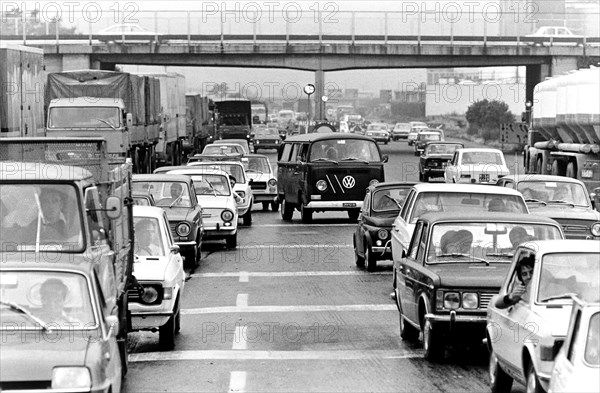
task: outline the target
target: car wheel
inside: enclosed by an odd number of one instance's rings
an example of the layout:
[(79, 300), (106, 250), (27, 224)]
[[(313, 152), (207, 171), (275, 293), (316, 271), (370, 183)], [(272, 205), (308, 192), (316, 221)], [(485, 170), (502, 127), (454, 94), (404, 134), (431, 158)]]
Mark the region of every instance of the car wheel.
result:
[(243, 224), (246, 226), (251, 226), (252, 222), (251, 206), (249, 209), (247, 213), (243, 216)]
[(176, 307), (175, 322), (174, 320), (175, 326), (175, 333), (177, 334), (180, 332), (181, 328), (181, 324), (179, 299), (177, 299)]
[(271, 210), (274, 211), (278, 211), (279, 209), (279, 203), (275, 202), (271, 202)]
[(312, 220), (312, 215), (313, 211), (310, 209), (305, 207), (305, 204), (302, 204), (301, 207), (301, 219), (303, 223), (310, 223)]
[(268, 211), (269, 209), (269, 202), (262, 202), (263, 211)]
[(281, 207), (280, 212), (281, 210), (281, 216), (284, 221), (290, 221), (292, 218), (294, 210), (294, 207), (287, 203), (285, 199), (281, 199)]
[(365, 265), (365, 261), (364, 257), (359, 255), (355, 237), (353, 234), (353, 244), (354, 248), (355, 262), (357, 266), (361, 267)]
[(490, 387), (492, 393), (503, 393), (510, 392), (513, 382), (513, 378), (508, 375), (502, 368), (495, 353), (492, 348), (489, 359), (489, 369)]
[(174, 315), (169, 318), (166, 324), (159, 328), (159, 343), (160, 347), (164, 350), (172, 350), (175, 346), (175, 326)]
[(428, 319), (425, 323), (423, 331), (423, 336), (424, 358), (429, 361), (434, 361), (439, 360), (442, 356), (443, 351), (444, 347), (443, 347), (439, 336), (439, 332), (434, 331), (431, 323)]
[(414, 342), (418, 340), (419, 335), (419, 331), (412, 325), (405, 320), (402, 310), (400, 302), (400, 297), (398, 293), (398, 289), (396, 287), (396, 301), (399, 312), (399, 317), (400, 335), (403, 340), (409, 342)]
[(229, 235), (226, 239), (226, 244), (227, 248), (232, 249), (233, 249), (237, 247), (237, 233), (233, 235)]
[(529, 393), (545, 393), (545, 392), (541, 385), (532, 362), (530, 362), (528, 369), (526, 383), (526, 392)]
[(197, 249), (197, 247), (193, 247), (189, 250), (188, 250), (184, 256), (185, 258), (185, 266), (189, 268), (195, 268), (199, 266), (199, 259), (200, 250)]
[[(376, 267), (377, 262), (376, 255), (372, 253), (371, 247), (367, 244), (365, 248), (365, 253), (364, 251), (366, 266), (366, 270), (370, 272), (374, 271)], [(366, 245), (366, 240), (365, 243)]]
[(384, 144), (387, 145), (388, 143), (388, 141), (385, 141)]
[(360, 213), (360, 211), (358, 210), (349, 210), (348, 213), (349, 219), (353, 221), (355, 221), (357, 220)]

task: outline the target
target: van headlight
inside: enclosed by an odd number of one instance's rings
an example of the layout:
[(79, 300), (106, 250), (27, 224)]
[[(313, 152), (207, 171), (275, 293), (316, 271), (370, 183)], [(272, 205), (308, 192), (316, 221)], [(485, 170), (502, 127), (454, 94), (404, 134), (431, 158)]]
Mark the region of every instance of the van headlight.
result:
[(379, 183), (379, 180), (375, 179), (373, 179), (369, 182), (369, 186), (375, 185)]
[(226, 222), (228, 222), (232, 220), (234, 216), (233, 212), (232, 212), (229, 210), (224, 210), (221, 214), (221, 219)]
[(244, 191), (236, 191), (236, 193), (237, 193), (239, 197), (244, 198), (245, 198), (246, 194)]
[(316, 187), (317, 189), (322, 192), (326, 190), (328, 186), (327, 187), (327, 182), (324, 180), (319, 180), (318, 182), (317, 180)]
[(379, 239), (383, 240), (387, 239), (388, 235), (388, 232), (389, 231), (381, 229), (383, 230), (379, 230), (377, 234)]
[(86, 367), (55, 367), (52, 371), (51, 389), (91, 389), (91, 377), (89, 369)]
[(458, 309), (460, 305), (460, 297), (458, 292), (448, 292), (444, 293), (444, 308), (449, 309)]
[(462, 294), (462, 304), (463, 308), (468, 309), (474, 309), (478, 308), (479, 304), (478, 303), (478, 295), (475, 293), (473, 293), (466, 292)]
[(600, 222), (595, 222), (591, 227), (591, 232), (593, 236), (600, 236)]

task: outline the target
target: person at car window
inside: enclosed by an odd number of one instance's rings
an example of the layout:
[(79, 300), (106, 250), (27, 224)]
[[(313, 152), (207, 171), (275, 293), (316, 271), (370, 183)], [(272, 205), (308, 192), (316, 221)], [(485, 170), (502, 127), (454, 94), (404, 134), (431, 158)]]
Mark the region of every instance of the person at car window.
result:
[(184, 190), (182, 184), (178, 183), (172, 183), (170, 187), (170, 198), (165, 198), (160, 200), (159, 202), (161, 206), (175, 204), (180, 204), (184, 196)]
[(509, 239), (511, 243), (513, 248), (516, 248), (519, 244), (530, 241), (535, 240), (535, 238), (527, 233), (527, 232), (524, 228), (519, 226), (515, 226), (509, 233)]
[(65, 306), (67, 296), (69, 291), (67, 286), (59, 278), (49, 278), (42, 283), (40, 287), (40, 299), (42, 307), (40, 311), (33, 313), (44, 322), (57, 324), (68, 323), (75, 323), (80, 322), (66, 313)]
[(516, 271), (517, 280), (513, 281), (512, 288), (509, 289), (509, 293), (497, 299), (495, 306), (500, 309), (504, 309), (515, 305), (521, 298), (525, 297), (525, 293), (527, 292), (529, 284), (532, 278), (533, 274), (535, 260), (533, 255), (528, 255), (530, 256), (523, 257), (518, 263)]
[(161, 254), (161, 251), (159, 235), (159, 230), (151, 219), (142, 219), (135, 223), (135, 253), (140, 256), (156, 256)]
[(491, 199), (488, 205), (488, 211), (491, 212), (505, 212), (507, 211), (506, 207), (504, 203), (501, 199), (497, 198)]
[(383, 191), (376, 194), (378, 198), (375, 205), (375, 210), (383, 211), (384, 210), (398, 210), (399, 208), (398, 204), (392, 196), (391, 196), (389, 191)]

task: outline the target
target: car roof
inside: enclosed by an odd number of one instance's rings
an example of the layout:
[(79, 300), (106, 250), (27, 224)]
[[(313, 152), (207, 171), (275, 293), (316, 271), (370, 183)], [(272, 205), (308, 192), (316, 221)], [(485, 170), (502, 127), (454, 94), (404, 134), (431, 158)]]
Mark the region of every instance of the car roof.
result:
[(145, 206), (133, 205), (133, 217), (146, 217), (161, 218), (165, 212), (164, 208), (153, 206)]
[(406, 187), (410, 187), (416, 184), (415, 182), (382, 182), (369, 186), (369, 189), (371, 189), (371, 191), (375, 191), (381, 189), (387, 188), (391, 188), (403, 186)]
[(420, 216), (419, 220), (430, 222), (506, 222), (552, 224), (560, 228), (562, 227), (554, 220), (546, 217), (529, 214), (497, 212), (486, 212), (484, 216), (481, 212), (457, 212), (435, 212), (425, 213)]
[(243, 165), (241, 161), (197, 161), (192, 164), (185, 167), (189, 167), (206, 166), (213, 165), (237, 165), (242, 167), (243, 169)]
[(239, 144), (243, 145), (241, 146), (248, 145), (248, 141), (244, 139), (219, 139), (221, 140), (217, 140), (213, 141), (213, 144), (226, 144), (230, 143), (235, 144)]
[(268, 156), (262, 154), (250, 153), (252, 154), (247, 154), (243, 157), (248, 158), (264, 158), (268, 159)]
[(600, 250), (598, 242), (596, 241), (577, 239), (567, 239), (559, 241), (553, 240), (546, 240), (532, 241), (527, 243), (527, 248), (533, 249), (537, 254), (546, 253), (575, 252), (586, 252), (584, 253), (593, 252), (600, 254)]
[[(21, 271), (31, 271), (46, 270), (55, 272), (59, 272), (65, 270), (73, 271), (75, 273), (82, 273), (88, 277), (91, 275), (96, 264), (92, 263), (82, 263), (82, 259), (70, 257), (61, 258), (48, 255), (48, 252), (43, 252), (41, 253), (37, 253), (35, 257), (30, 257), (30, 253), (18, 253), (12, 258), (5, 258), (0, 264), (0, 269), (7, 273), (7, 269)], [(24, 263), (26, 257), (28, 263)], [(34, 259), (35, 263), (30, 263)], [(68, 254), (72, 256), (74, 254)]]
[(426, 146), (431, 145), (438, 145), (442, 144), (447, 145), (465, 145), (461, 142), (457, 142), (439, 141), (428, 141), (427, 143), (426, 141)]
[(456, 192), (486, 194), (501, 194), (523, 196), (519, 191), (505, 187), (497, 187), (488, 185), (470, 184), (433, 183), (418, 183), (413, 186), (413, 188), (420, 192)]
[(550, 175), (528, 174), (523, 174), (519, 175), (509, 175), (502, 178), (505, 179), (509, 179), (513, 180), (517, 182), (526, 181), (554, 182), (572, 183), (579, 184), (583, 185), (583, 182), (577, 179), (570, 178), (570, 177)]
[(502, 151), (498, 149), (488, 148), (461, 148), (463, 149), (459, 149), (456, 151), (463, 152), (487, 152), (502, 153)]
[(177, 169), (167, 172), (170, 174), (182, 174), (188, 176), (201, 175), (208, 174), (221, 175), (227, 177), (231, 176), (227, 172), (221, 169), (217, 168), (204, 168), (196, 166), (196, 168), (193, 166), (189, 166), (182, 169)]
[(286, 138), (284, 143), (289, 142), (313, 142), (323, 140), (349, 140), (354, 139), (359, 140), (374, 141), (372, 138), (361, 135), (346, 133), (342, 133), (333, 132), (329, 133), (313, 133), (297, 135)]
[(160, 174), (134, 174), (132, 178), (133, 181), (143, 181), (148, 182), (157, 181), (161, 181), (180, 182), (189, 183), (191, 179), (190, 180), (189, 176), (182, 175), (166, 174), (162, 173)]

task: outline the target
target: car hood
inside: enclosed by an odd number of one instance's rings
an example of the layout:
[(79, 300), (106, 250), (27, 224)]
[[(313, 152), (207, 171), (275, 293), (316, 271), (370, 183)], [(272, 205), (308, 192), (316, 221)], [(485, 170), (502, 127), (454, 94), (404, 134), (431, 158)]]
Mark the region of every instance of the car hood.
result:
[(528, 206), (530, 213), (554, 219), (572, 219), (596, 221), (600, 221), (600, 213), (590, 209), (591, 208), (577, 207), (572, 207), (569, 205), (552, 204), (544, 206), (537, 203), (528, 203)]
[(184, 221), (191, 220), (193, 217), (192, 213), (194, 209), (190, 208), (166, 207), (164, 209), (167, 215), (168, 221)]
[(203, 209), (211, 208), (223, 208), (230, 207), (229, 200), (233, 200), (232, 196), (217, 196), (203, 195), (198, 197), (198, 201), (200, 205), (201, 205)]
[(165, 279), (167, 268), (169, 264), (169, 257), (165, 256), (155, 257), (139, 256), (139, 262), (135, 262), (133, 265), (133, 273), (137, 280), (141, 280), (164, 281)]
[[(3, 340), (0, 350), (0, 374), (3, 382), (14, 381), (50, 381), (52, 377), (52, 369), (56, 366), (84, 366), (86, 354), (90, 340), (88, 337), (82, 337), (82, 332), (55, 331), (48, 334), (47, 338), (41, 336), (42, 330), (8, 334), (2, 334)], [(96, 331), (88, 332), (92, 337), (100, 333)], [(62, 335), (62, 339), (56, 339)]]
[(427, 265), (430, 271), (436, 276), (437, 286), (445, 288), (461, 287), (492, 288), (500, 288), (506, 276), (510, 266), (510, 260), (505, 262), (494, 262), (487, 266), (482, 262), (477, 262), (467, 263), (463, 262), (457, 263), (440, 263)]
[(371, 216), (367, 219), (365, 220), (367, 224), (372, 226), (379, 227), (391, 227), (397, 217), (398, 213), (395, 213), (395, 214), (375, 216)]

